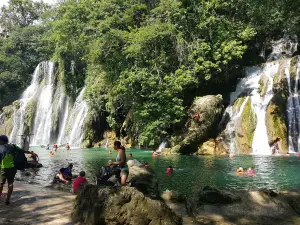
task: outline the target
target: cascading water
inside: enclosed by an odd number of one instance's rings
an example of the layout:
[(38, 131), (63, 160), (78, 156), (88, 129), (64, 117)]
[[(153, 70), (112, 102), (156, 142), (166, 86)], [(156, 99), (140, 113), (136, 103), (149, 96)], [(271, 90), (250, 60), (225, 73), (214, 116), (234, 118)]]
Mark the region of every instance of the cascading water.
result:
[(62, 138), (62, 142), (69, 143), (70, 145), (79, 147), (83, 139), (84, 131), (84, 123), (88, 110), (87, 104), (86, 103), (83, 99), (83, 95), (85, 90), (83, 88), (76, 100), (72, 109), (66, 128), (67, 129), (66, 136)]
[[(31, 145), (47, 145), (53, 143), (65, 144), (69, 143), (74, 146), (80, 146), (84, 135), (84, 124), (88, 109), (86, 102), (83, 99), (84, 89), (83, 89), (73, 105), (71, 101), (64, 93), (64, 88), (56, 77), (57, 71), (55, 67), (55, 63), (46, 61), (39, 64), (34, 72), (31, 84), (24, 92), (20, 100), (17, 101), (13, 115), (13, 126), (12, 131), (10, 134), (10, 142), (20, 144), (21, 140), (21, 136), (24, 132), (25, 128), (25, 121), (28, 113), (33, 113), (34, 117), (31, 132), (33, 136), (31, 143)], [(27, 104), (29, 107), (29, 103), (35, 102), (33, 112), (27, 112)], [(55, 117), (57, 113), (57, 118)]]
[(263, 97), (259, 92), (259, 82), (257, 83), (257, 87), (253, 90), (251, 98), (252, 108), (256, 115), (257, 121), (256, 130), (255, 128), (252, 144), (253, 153), (256, 154), (270, 155), (271, 153), (270, 147), (269, 145), (267, 131), (265, 117), (266, 119), (266, 110), (273, 96), (273, 76), (277, 73), (279, 66), (279, 62), (274, 62), (270, 63), (264, 64), (264, 68), (261, 76), (265, 76), (267, 80), (267, 86), (265, 95)]
[(166, 142), (162, 142), (159, 146), (159, 147), (156, 152), (160, 153), (161, 151), (162, 153), (162, 149), (164, 149), (167, 143)]
[(19, 102), (20, 105), (18, 109), (14, 111), (13, 121), (14, 125), (9, 139), (11, 143), (15, 143), (20, 144), (22, 140), (21, 136), (24, 132), (25, 117), (26, 111), (26, 107), (29, 100), (33, 99), (36, 94), (37, 94), (38, 90), (38, 86), (40, 75), (40, 70), (41, 68), (40, 63), (36, 68), (34, 72), (32, 81), (29, 87), (25, 90), (20, 99)]
[[(296, 69), (295, 80), (296, 81), (292, 82), (290, 72), (291, 60), (286, 61), (285, 73), (286, 77), (288, 86), (289, 96), (287, 102), (287, 106), (288, 128), (288, 137), (289, 153), (293, 153), (298, 152), (300, 145), (299, 146), (300, 138), (300, 117), (299, 119), (300, 113), (300, 102), (298, 90), (299, 82), (299, 71), (300, 65), (299, 59), (296, 66)], [(294, 87), (291, 85), (294, 83)]]
[(55, 72), (54, 67), (54, 63), (52, 62), (46, 62), (44, 66), (43, 65), (44, 73), (44, 78), (45, 86), (42, 88), (41, 93), (37, 101), (37, 106), (36, 113), (33, 130), (34, 135), (32, 143), (34, 145), (44, 144), (48, 144), (50, 142), (50, 138), (52, 122), (52, 103), (54, 84), (54, 74)]

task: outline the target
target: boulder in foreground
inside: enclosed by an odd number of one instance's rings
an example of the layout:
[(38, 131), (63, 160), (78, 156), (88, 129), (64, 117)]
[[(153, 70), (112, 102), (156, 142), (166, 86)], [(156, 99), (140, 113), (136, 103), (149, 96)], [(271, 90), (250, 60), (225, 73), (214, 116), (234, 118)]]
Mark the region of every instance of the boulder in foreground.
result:
[(76, 198), (72, 214), (73, 221), (81, 221), (88, 225), (101, 224), (115, 225), (119, 224), (126, 225), (182, 225), (182, 219), (178, 216), (164, 203), (162, 201), (154, 200), (144, 196), (145, 195), (132, 187), (106, 188), (100, 189), (96, 186), (90, 184), (90, 185), (85, 186)]

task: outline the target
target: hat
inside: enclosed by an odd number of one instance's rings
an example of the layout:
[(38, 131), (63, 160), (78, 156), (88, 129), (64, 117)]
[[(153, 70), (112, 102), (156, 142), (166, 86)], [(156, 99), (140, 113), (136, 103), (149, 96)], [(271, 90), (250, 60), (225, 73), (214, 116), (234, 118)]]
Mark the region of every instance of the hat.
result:
[(3, 143), (8, 143), (8, 137), (5, 135), (1, 135), (0, 137), (0, 141), (5, 142)]

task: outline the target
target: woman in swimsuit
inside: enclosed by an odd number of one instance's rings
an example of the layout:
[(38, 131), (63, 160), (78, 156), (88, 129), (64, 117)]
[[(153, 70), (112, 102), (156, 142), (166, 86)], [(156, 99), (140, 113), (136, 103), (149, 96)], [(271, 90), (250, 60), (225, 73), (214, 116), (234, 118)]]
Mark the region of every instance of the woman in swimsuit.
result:
[(116, 158), (116, 162), (111, 162), (110, 161), (109, 166), (113, 165), (117, 165), (120, 167), (121, 171), (120, 175), (121, 179), (121, 185), (126, 185), (126, 181), (129, 174), (129, 171), (128, 166), (126, 162), (126, 155), (124, 146), (122, 146), (120, 141), (115, 141), (114, 144), (114, 150), (118, 151), (117, 157)]

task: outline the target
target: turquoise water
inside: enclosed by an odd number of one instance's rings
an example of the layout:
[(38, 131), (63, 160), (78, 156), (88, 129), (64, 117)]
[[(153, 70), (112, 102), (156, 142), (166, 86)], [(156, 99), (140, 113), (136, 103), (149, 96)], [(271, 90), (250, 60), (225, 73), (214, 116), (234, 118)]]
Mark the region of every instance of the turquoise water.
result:
[[(266, 156), (237, 156), (232, 159), (226, 157), (200, 156), (160, 156), (156, 158), (151, 158), (151, 151), (145, 151), (133, 149), (128, 149), (126, 153), (132, 153), (134, 159), (141, 161), (147, 161), (158, 176), (160, 189), (176, 190), (186, 195), (191, 195), (194, 191), (206, 186), (217, 187), (223, 189), (257, 189), (261, 188), (280, 189), (295, 189), (300, 188), (300, 157), (294, 156), (287, 157), (285, 156), (278, 157)], [(48, 185), (57, 171), (62, 167), (66, 167), (71, 161), (74, 165), (74, 173), (78, 173), (82, 170), (86, 171), (88, 180), (92, 183), (95, 182), (95, 173), (101, 166), (106, 165), (108, 160), (114, 160), (117, 152), (113, 152), (110, 156), (107, 150), (103, 149), (82, 150), (78, 149), (66, 150), (60, 150), (57, 154), (52, 157), (49, 155), (49, 151), (39, 148), (32, 148), (40, 155), (40, 162), (45, 166), (31, 176), (26, 178), (27, 182)], [(256, 176), (252, 177), (236, 175), (235, 171), (239, 166), (245, 169), (252, 166), (256, 172)], [(170, 164), (175, 168), (172, 176), (166, 176), (165, 171)]]

